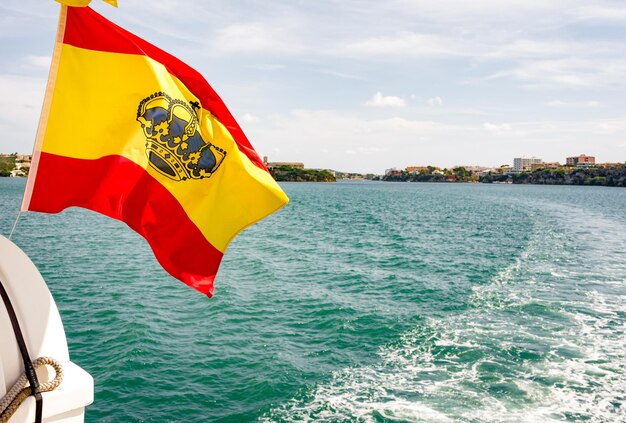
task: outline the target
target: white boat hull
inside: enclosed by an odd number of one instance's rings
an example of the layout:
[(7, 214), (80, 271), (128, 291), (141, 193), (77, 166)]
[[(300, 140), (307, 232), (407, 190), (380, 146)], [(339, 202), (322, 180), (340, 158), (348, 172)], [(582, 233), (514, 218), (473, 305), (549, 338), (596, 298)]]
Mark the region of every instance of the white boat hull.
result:
[[(17, 316), (31, 360), (46, 356), (56, 359), (61, 363), (64, 373), (63, 381), (55, 390), (43, 393), (43, 422), (84, 422), (84, 408), (93, 402), (94, 390), (93, 378), (84, 370), (70, 361), (66, 337), (58, 310), (49, 290), (37, 268), (22, 250), (6, 238), (0, 235), (0, 280), (8, 294)], [(0, 301), (0, 399), (4, 396), (24, 371), (23, 361), (5, 305)], [(35, 421), (35, 399), (31, 396), (26, 399), (10, 420), (11, 423), (30, 422)], [(54, 370), (44, 367), (36, 370), (40, 383), (54, 379)]]

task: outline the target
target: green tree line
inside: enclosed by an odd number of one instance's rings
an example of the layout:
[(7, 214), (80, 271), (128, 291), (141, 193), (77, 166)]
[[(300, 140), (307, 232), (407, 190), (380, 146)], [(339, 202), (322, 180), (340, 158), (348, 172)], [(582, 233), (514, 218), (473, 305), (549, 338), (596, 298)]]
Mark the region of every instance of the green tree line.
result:
[(15, 167), (16, 155), (11, 155), (7, 156), (0, 156), (0, 177), (6, 177), (10, 176), (11, 172)]
[(280, 166), (276, 167), (270, 168), (270, 172), (276, 181), (283, 182), (281, 181), (290, 182), (334, 182), (337, 180), (330, 171), (326, 170), (301, 169), (288, 166)]

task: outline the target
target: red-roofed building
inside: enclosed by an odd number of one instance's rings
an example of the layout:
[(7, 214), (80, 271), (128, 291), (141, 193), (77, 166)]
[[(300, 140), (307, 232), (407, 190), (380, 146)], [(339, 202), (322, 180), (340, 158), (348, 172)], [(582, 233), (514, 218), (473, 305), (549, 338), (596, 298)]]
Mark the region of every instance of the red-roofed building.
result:
[(591, 166), (595, 165), (595, 157), (593, 156), (587, 156), (584, 154), (582, 154), (576, 157), (567, 157), (566, 160), (566, 164), (569, 166), (573, 166), (584, 167)]

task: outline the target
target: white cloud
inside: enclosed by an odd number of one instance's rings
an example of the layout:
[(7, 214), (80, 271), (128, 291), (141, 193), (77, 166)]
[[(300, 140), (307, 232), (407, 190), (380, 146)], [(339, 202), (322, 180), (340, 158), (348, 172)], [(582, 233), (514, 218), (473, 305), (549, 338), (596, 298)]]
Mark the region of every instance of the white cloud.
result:
[(406, 101), (400, 97), (394, 96), (385, 96), (380, 92), (376, 92), (371, 99), (365, 102), (364, 105), (371, 107), (406, 107)]
[(600, 103), (597, 101), (591, 100), (593, 101), (563, 101), (554, 99), (548, 102), (547, 105), (551, 107), (564, 108), (595, 108), (600, 106)]
[(260, 118), (249, 113), (244, 113), (246, 114), (242, 115), (241, 120), (246, 123), (255, 123), (259, 122)]
[[(622, 162), (626, 160), (626, 149), (616, 147), (616, 143), (626, 131), (626, 119), (593, 119), (570, 121), (553, 120), (471, 123), (462, 124), (452, 121), (448, 122), (394, 117), (382, 119), (369, 117), (344, 110), (295, 110), (289, 113), (272, 115), (247, 129), (248, 135), (259, 152), (272, 151), (272, 161), (303, 161), (307, 167), (324, 168), (347, 171), (382, 173), (384, 169), (394, 167), (401, 168), (413, 164), (428, 164), (447, 167), (457, 164), (499, 165), (511, 162), (513, 157), (536, 155), (547, 161), (563, 161), (565, 156), (581, 150), (596, 156), (598, 161)], [(296, 133), (298, 142), (293, 141)]]
[(9, 121), (14, 121), (19, 125), (33, 121), (38, 121), (38, 118), (42, 104), (46, 81), (40, 78), (33, 78), (10, 75), (0, 75), (0, 90), (3, 94), (0, 98), (0, 118)]
[(374, 37), (369, 37), (359, 41), (348, 43), (339, 49), (339, 54), (344, 54), (360, 56), (399, 56), (403, 57), (428, 56), (463, 56), (465, 55), (461, 40), (441, 36), (432, 34), (420, 34), (412, 32), (402, 32), (397, 34)]
[(250, 66), (251, 68), (264, 71), (274, 71), (282, 69), (286, 68), (285, 67), (285, 66), (281, 64), (277, 64), (270, 63), (266, 64), (257, 64)]
[(567, 57), (547, 60), (523, 61), (509, 70), (497, 72), (487, 77), (487, 79), (514, 78), (538, 85), (586, 87), (603, 86), (623, 83), (623, 76), (626, 72), (626, 59), (608, 59), (577, 57)]
[[(275, 160), (316, 161), (315, 166), (380, 171), (386, 167), (401, 166), (405, 157), (438, 165), (483, 161), (484, 152), (484, 164), (497, 164), (514, 155), (540, 155), (547, 160), (562, 160), (569, 150), (587, 151), (608, 161), (623, 161), (624, 148), (617, 146), (626, 130), (621, 120), (610, 120), (626, 108), (626, 48), (619, 25), (626, 20), (626, 5), (618, 0), (517, 0), (433, 1), (421, 0), (395, 0), (365, 4), (361, 1), (309, 3), (248, 2), (245, 8), (220, 0), (209, 2), (154, 0), (148, 11), (141, 2), (128, 2), (118, 10), (94, 1), (94, 7), (114, 21), (184, 60), (203, 73), (237, 114), (258, 151), (271, 152)], [(4, 50), (0, 71), (41, 76), (42, 80), (0, 75), (0, 125), (5, 135), (0, 141), (0, 152), (18, 141), (29, 148), (9, 147), (10, 151), (28, 151), (31, 147), (45, 85), (44, 79), (54, 36), (58, 3), (23, 0), (0, 5)], [(341, 162), (347, 149), (356, 154)], [(291, 113), (296, 104), (304, 110)], [(176, 10), (186, 10), (186, 14), (171, 14)], [(392, 112), (396, 117), (380, 120)], [(373, 147), (382, 150), (368, 155)]]
[(23, 152), (28, 152), (32, 151), (36, 128), (42, 105), (46, 81), (42, 78), (36, 78), (8, 75), (0, 75), (0, 90), (3, 94), (0, 98), (0, 123), (3, 135), (0, 141), (0, 152), (14, 151)]
[(360, 146), (355, 148), (345, 150), (346, 154), (355, 156), (357, 155), (366, 156), (377, 155), (388, 151), (388, 149), (383, 147), (366, 147)]
[(400, 0), (395, 3), (404, 11), (405, 15), (410, 14), (411, 17), (420, 16), (428, 20), (450, 23), (469, 18), (473, 20), (478, 19), (483, 21), (492, 20), (500, 22), (517, 17), (533, 15), (539, 17), (550, 11), (556, 11), (568, 4), (572, 7), (576, 7), (576, 3), (587, 4), (581, 0), (531, 0), (502, 2), (501, 0), (476, 0), (469, 2), (462, 0), (447, 0), (443, 2), (435, 2), (424, 0)]
[(498, 124), (494, 124), (487, 122), (482, 125), (484, 129), (491, 133), (496, 135), (512, 131), (512, 129), (513, 129), (511, 125), (507, 123)]
[(488, 51), (484, 54), (484, 59), (514, 59), (518, 60), (525, 59), (543, 59), (566, 55), (572, 56), (577, 52), (583, 52), (587, 46), (583, 43), (565, 42), (558, 40), (539, 40), (519, 39), (504, 42), (500, 44), (496, 44), (492, 50)]
[(436, 97), (429, 98), (427, 101), (427, 105), (431, 107), (441, 106), (443, 103), (443, 101), (441, 97), (440, 96), (436, 96)]
[(213, 46), (218, 50), (225, 53), (250, 52), (258, 53), (269, 52), (273, 53), (280, 52), (287, 53), (302, 52), (302, 47), (288, 30), (285, 26), (278, 26), (260, 23), (253, 23), (249, 24), (234, 24), (218, 30), (216, 39)]
[(615, 21), (619, 22), (626, 20), (626, 8), (622, 7), (615, 7), (600, 5), (586, 5), (574, 11), (576, 18), (580, 20)]
[(319, 73), (338, 77), (343, 79), (360, 80), (365, 80), (366, 78), (357, 75), (351, 74), (330, 70), (319, 70)]
[(51, 56), (39, 56), (29, 55), (24, 58), (22, 62), (22, 67), (31, 69), (42, 70), (48, 70), (50, 66), (52, 58)]

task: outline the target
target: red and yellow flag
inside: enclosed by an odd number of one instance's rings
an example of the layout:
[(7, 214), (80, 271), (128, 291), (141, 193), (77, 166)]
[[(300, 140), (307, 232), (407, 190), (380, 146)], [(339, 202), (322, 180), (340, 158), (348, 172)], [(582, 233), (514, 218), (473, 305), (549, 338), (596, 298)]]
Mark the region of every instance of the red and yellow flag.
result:
[(213, 294), (213, 282), (223, 255), (234, 236), (248, 226), (272, 213), (287, 203), (288, 199), (271, 176), (237, 123), (220, 98), (199, 73), (174, 57), (107, 20), (88, 7), (62, 7), (60, 22), (50, 75), (35, 145), (33, 161), (21, 210), (55, 213), (71, 206), (84, 207), (125, 222), (148, 241), (158, 261), (174, 277), (209, 296)]

